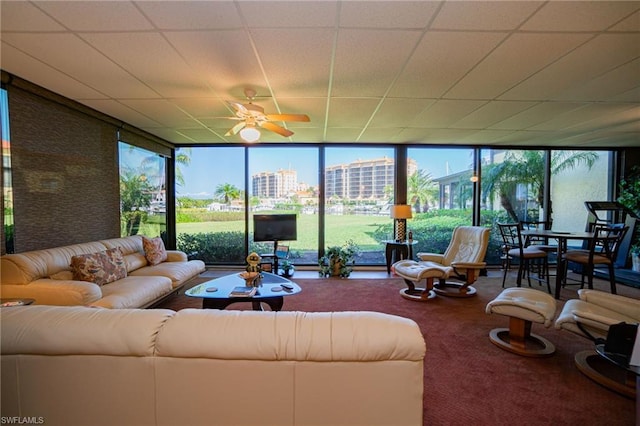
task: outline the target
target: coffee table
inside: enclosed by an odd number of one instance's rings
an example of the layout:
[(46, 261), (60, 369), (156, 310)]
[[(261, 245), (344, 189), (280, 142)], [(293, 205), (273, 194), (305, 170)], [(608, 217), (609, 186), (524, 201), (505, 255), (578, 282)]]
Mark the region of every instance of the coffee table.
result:
[[(263, 277), (258, 287), (257, 293), (251, 297), (231, 297), (230, 294), (234, 287), (241, 286), (245, 286), (245, 280), (240, 277), (239, 273), (235, 273), (211, 280), (195, 286), (185, 292), (185, 295), (191, 297), (202, 298), (203, 302), (202, 309), (224, 309), (231, 304), (239, 302), (251, 302), (253, 310), (262, 310), (262, 303), (268, 304), (272, 311), (280, 311), (283, 305), (284, 297), (296, 294), (301, 292), (301, 288), (295, 283), (286, 278), (270, 273), (262, 272)], [(292, 289), (286, 289), (281, 286), (282, 284), (289, 285)], [(206, 291), (212, 288), (216, 288), (216, 291)]]

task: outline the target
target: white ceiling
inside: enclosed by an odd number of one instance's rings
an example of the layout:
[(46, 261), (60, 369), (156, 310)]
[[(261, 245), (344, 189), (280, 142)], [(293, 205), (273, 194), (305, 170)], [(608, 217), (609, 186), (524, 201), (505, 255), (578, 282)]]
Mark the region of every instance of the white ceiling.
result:
[(219, 118), (233, 115), (225, 100), (244, 100), (243, 89), (248, 86), (259, 92), (256, 101), (268, 113), (307, 113), (312, 122), (286, 124), (295, 134), (288, 139), (264, 130), (261, 142), (408, 143), (478, 145), (609, 147), (640, 146), (640, 1), (250, 1), (4, 1), (0, 2), (2, 69), (177, 144), (240, 142), (239, 136), (223, 136), (235, 122)]

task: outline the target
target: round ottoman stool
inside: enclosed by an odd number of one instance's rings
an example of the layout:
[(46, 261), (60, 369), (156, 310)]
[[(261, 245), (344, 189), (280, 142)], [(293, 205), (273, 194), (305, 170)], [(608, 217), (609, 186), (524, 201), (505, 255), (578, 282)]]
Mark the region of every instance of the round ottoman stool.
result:
[(490, 333), (490, 341), (502, 349), (524, 356), (537, 357), (551, 356), (555, 351), (555, 347), (551, 342), (540, 336), (531, 334), (531, 328), (532, 322), (543, 324), (548, 328), (552, 323), (556, 308), (556, 301), (552, 296), (539, 290), (524, 288), (508, 288), (500, 293), (496, 298), (488, 303), (486, 307), (486, 313), (504, 315), (509, 317), (509, 328), (501, 328), (493, 329)]
[[(433, 286), (434, 279), (447, 279), (453, 268), (449, 267), (445, 267), (429, 262), (418, 262), (411, 260), (402, 260), (397, 262), (393, 266), (394, 270), (397, 275), (403, 278), (409, 288), (400, 290), (401, 296), (409, 300), (418, 301), (428, 301), (436, 296)], [(416, 284), (423, 280), (427, 280), (424, 288), (416, 288)]]

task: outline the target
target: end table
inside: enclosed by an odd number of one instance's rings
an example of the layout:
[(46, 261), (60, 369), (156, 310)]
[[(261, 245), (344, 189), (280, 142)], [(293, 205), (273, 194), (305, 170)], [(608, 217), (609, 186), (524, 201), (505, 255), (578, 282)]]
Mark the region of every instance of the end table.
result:
[(393, 240), (386, 240), (382, 242), (385, 244), (385, 252), (387, 272), (389, 275), (391, 272), (391, 264), (403, 259), (413, 259), (413, 246), (419, 242), (416, 240), (406, 241), (400, 242)]

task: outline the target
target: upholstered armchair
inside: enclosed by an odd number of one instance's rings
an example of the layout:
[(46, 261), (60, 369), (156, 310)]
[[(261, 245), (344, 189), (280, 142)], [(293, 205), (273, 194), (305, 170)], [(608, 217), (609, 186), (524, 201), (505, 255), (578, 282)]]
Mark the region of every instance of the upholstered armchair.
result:
[[(467, 226), (460, 226), (454, 229), (450, 243), (444, 254), (430, 253), (417, 253), (418, 262), (409, 260), (399, 262), (394, 265), (395, 273), (404, 278), (410, 290), (404, 292), (403, 296), (417, 300), (424, 300), (429, 298), (432, 290), (438, 294), (459, 297), (473, 296), (477, 292), (471, 285), (476, 281), (480, 271), (486, 267), (484, 260), (489, 241), (490, 229), (485, 227)], [(416, 289), (415, 284), (423, 279), (427, 279), (427, 285), (425, 289)], [(447, 281), (450, 277), (460, 280), (460, 283)], [(431, 288), (431, 284), (436, 277), (439, 282)]]
[[(571, 299), (567, 301), (555, 322), (555, 329), (571, 331), (596, 343), (604, 342), (610, 326), (621, 322), (632, 323), (640, 323), (640, 300), (595, 290), (578, 289), (579, 299)], [(586, 350), (575, 355), (575, 363), (580, 371), (596, 382), (608, 388), (625, 395), (631, 396), (636, 393), (631, 381), (627, 380), (624, 373), (618, 374), (612, 374), (612, 365), (601, 357), (593, 350)]]

